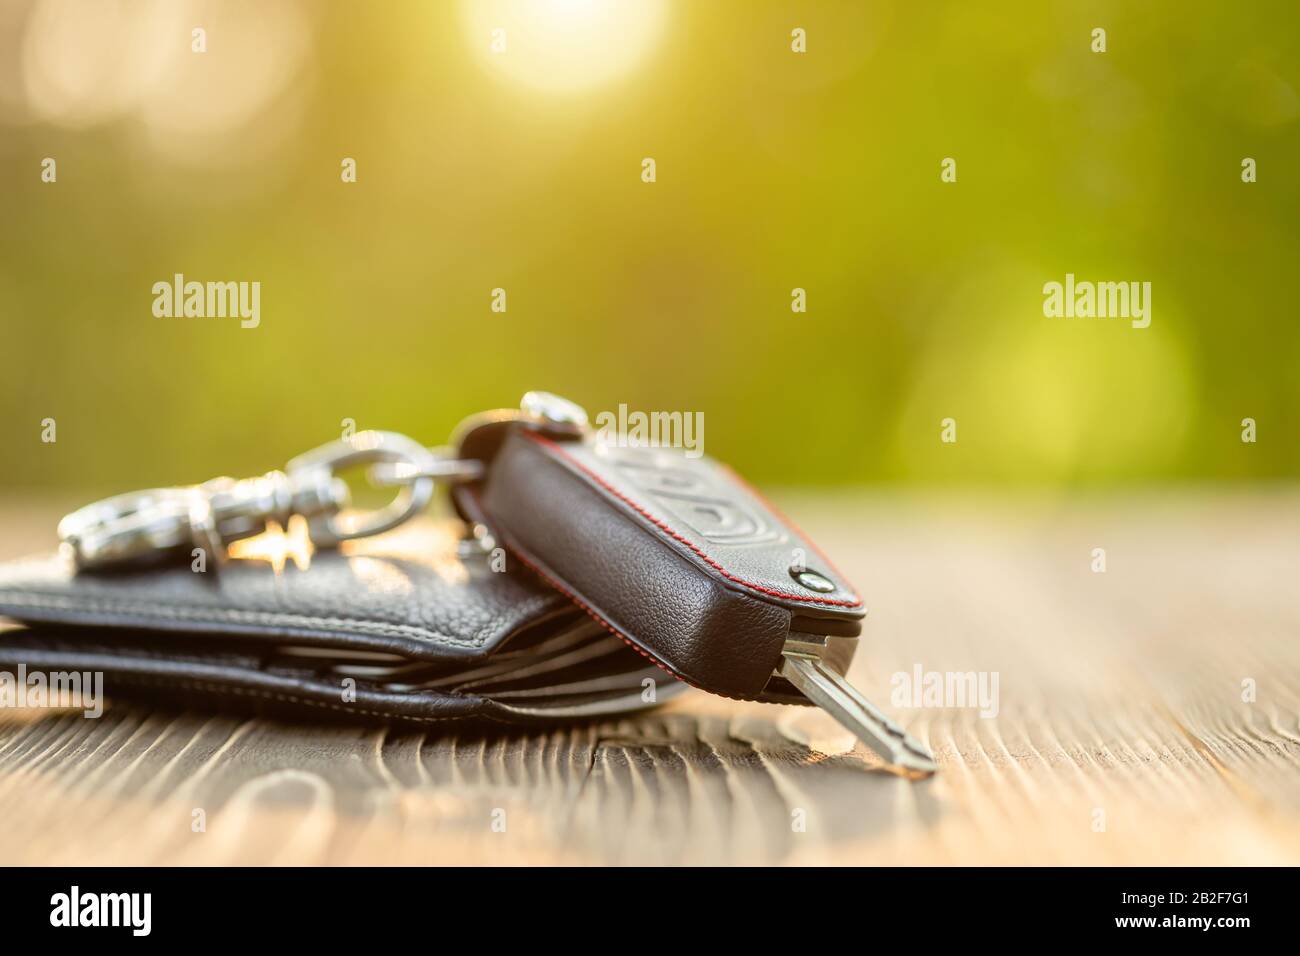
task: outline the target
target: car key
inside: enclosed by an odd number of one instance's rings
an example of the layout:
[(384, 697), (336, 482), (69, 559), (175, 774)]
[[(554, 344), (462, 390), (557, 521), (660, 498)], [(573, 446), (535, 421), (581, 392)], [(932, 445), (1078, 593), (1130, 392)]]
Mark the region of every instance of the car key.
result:
[(938, 769), (931, 754), (868, 701), (845, 678), (865, 612), (862, 601), (814, 545), (729, 469), (705, 457), (690, 458), (680, 449), (637, 447), (593, 433), (581, 408), (547, 393), (528, 393), (520, 413), (494, 413), (468, 422), (457, 440), (460, 459), (482, 462), (481, 477), (452, 486), (453, 497), (464, 518), (483, 526), (521, 560), (579, 604), (600, 623), (674, 676), (707, 691), (740, 699), (816, 705), (824, 709), (902, 776), (924, 777)]
[(805, 695), (809, 700), (829, 713), (903, 776), (928, 777), (938, 769), (931, 754), (900, 727), (883, 714), (840, 674), (817, 657), (806, 657), (786, 652), (779, 672)]
[[(429, 449), (398, 433), (361, 431), (299, 456), (281, 471), (241, 481), (221, 477), (195, 486), (147, 490), (97, 502), (67, 516), (59, 526), (64, 548), (82, 570), (183, 558), (199, 547), (220, 562), (228, 545), (297, 516), (306, 519), (311, 544), (324, 548), (393, 529), (423, 509), (438, 482), (451, 484), (452, 500), (475, 529), (480, 547), (494, 549), (498, 538), (524, 563), (586, 610), (600, 624), (670, 674), (705, 691), (738, 699), (820, 705), (903, 776), (927, 776), (937, 768), (930, 754), (844, 680), (865, 616), (862, 601), (814, 544), (730, 470), (709, 459), (666, 448), (639, 447), (621, 437), (592, 433), (582, 408), (548, 393), (529, 392), (519, 409), (481, 413), (464, 422), (448, 447)], [(372, 483), (402, 486), (397, 498), (383, 510), (357, 513), (338, 472), (355, 464), (367, 466)]]

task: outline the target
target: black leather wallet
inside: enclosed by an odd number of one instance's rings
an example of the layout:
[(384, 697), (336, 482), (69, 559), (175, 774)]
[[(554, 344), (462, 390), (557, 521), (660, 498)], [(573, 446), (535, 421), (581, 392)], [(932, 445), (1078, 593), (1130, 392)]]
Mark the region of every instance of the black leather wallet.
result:
[(217, 573), (195, 574), (188, 565), (77, 573), (64, 555), (0, 564), (0, 614), (21, 623), (0, 630), (0, 670), (103, 672), (105, 694), (317, 718), (328, 715), (419, 722), (478, 717), (515, 721), (583, 717), (643, 709), (678, 692), (683, 686), (584, 615), (570, 601), (512, 560), (496, 571), (488, 552), (458, 537), (458, 522), (420, 519), (389, 533), (291, 559), (275, 552), (230, 560)]

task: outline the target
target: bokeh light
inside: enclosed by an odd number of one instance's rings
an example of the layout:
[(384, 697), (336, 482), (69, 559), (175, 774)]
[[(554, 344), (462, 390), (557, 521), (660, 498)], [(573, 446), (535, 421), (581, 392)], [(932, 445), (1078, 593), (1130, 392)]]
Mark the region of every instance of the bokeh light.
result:
[[(1290, 276), (1300, 252), (1300, 63), (1295, 4), (1266, 0), (1244, 11), (1162, 0), (1092, 12), (1025, 1), (1008, 5), (1001, 30), (970, 5), (813, 0), (797, 5), (639, 0), (355, 4), (339, 0), (15, 0), (0, 6), (0, 304), (5, 375), (0, 376), (0, 443), (26, 449), (46, 416), (59, 420), (59, 443), (8, 457), (0, 487), (77, 487), (78, 493), (263, 471), (338, 434), (344, 419), (441, 443), (461, 416), (543, 387), (600, 409), (703, 411), (709, 451), (761, 483), (837, 485), (869, 482), (1050, 485), (1294, 478), (1300, 471), (1300, 379)], [(1153, 283), (1152, 327), (1043, 317), (1041, 287), (1071, 272), (1090, 279)], [(153, 317), (151, 286), (179, 272), (197, 280), (261, 282), (261, 325)], [(1112, 44), (1104, 56), (1089, 51), (1089, 33), (1103, 14)], [(958, 445), (938, 441), (944, 417), (957, 419)], [(1244, 417), (1259, 422), (1259, 443), (1239, 441)], [(1240, 180), (1245, 156), (1258, 160), (1258, 183)], [(943, 158), (956, 158), (957, 182), (940, 181)], [(493, 289), (507, 289), (508, 312), (491, 311)], [(808, 312), (790, 311), (794, 288), (806, 289)], [(57, 183), (42, 181), (44, 159), (58, 160)], [(807, 33), (807, 53), (791, 51), (796, 26)], [(641, 181), (644, 158), (657, 161), (657, 181)], [(356, 183), (341, 180), (344, 160), (356, 161)], [(207, 50), (192, 51), (192, 30), (202, 27)]]
[(461, 5), (466, 42), (490, 71), (531, 88), (553, 93), (572, 93), (603, 85), (634, 70), (656, 46), (667, 21), (667, 0), (462, 0)]

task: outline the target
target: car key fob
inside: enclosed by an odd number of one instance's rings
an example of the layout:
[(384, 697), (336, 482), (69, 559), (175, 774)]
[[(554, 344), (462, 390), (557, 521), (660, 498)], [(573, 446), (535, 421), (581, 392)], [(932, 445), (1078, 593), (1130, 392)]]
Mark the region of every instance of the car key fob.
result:
[(514, 554), (603, 625), (674, 676), (701, 689), (727, 697), (781, 703), (813, 703), (827, 710), (902, 774), (924, 777), (936, 769), (931, 755), (844, 681), (865, 613), (863, 601), (816, 546), (727, 467), (707, 458), (667, 447), (631, 447), (617, 436), (593, 434), (580, 407), (544, 393), (529, 393), (523, 417), (491, 416), (467, 427), (459, 441), (460, 458), (484, 462), (482, 478), (453, 486), (453, 497), (464, 518), (483, 525)]

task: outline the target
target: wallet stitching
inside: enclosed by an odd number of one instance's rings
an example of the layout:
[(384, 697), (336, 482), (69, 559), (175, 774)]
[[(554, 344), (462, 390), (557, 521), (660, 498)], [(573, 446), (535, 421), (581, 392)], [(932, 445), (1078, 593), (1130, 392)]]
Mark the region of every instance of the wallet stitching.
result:
[(752, 582), (731, 573), (694, 543), (682, 535), (572, 456), (550, 440), (532, 433), (525, 433), (526, 437), (552, 451), (653, 524), (674, 539), (683, 544), (725, 578), (748, 588), (783, 599), (830, 606), (859, 607), (864, 603), (858, 596), (853, 600), (828, 599), (790, 593)]
[(233, 609), (212, 609), (192, 610), (108, 599), (76, 600), (63, 596), (30, 591), (16, 591), (0, 594), (0, 603), (52, 610), (66, 610), (113, 614), (137, 614), (147, 618), (180, 621), (219, 623), (248, 623), (285, 626), (295, 624), (324, 627), (344, 627), (379, 636), (398, 637), (422, 637), (441, 644), (478, 648), (486, 642), (486, 636), (468, 640), (453, 638), (413, 625), (391, 624), (339, 617), (317, 617), (295, 613)]
[(334, 710), (346, 713), (373, 716), (394, 720), (429, 722), (452, 720), (462, 720), (474, 715), (469, 714), (442, 716), (414, 716), (354, 707), (255, 688), (247, 688), (190, 680), (175, 681), (126, 675), (114, 675), (114, 681), (127, 684), (139, 684), (184, 690), (198, 690), (216, 693), (258, 697)]

